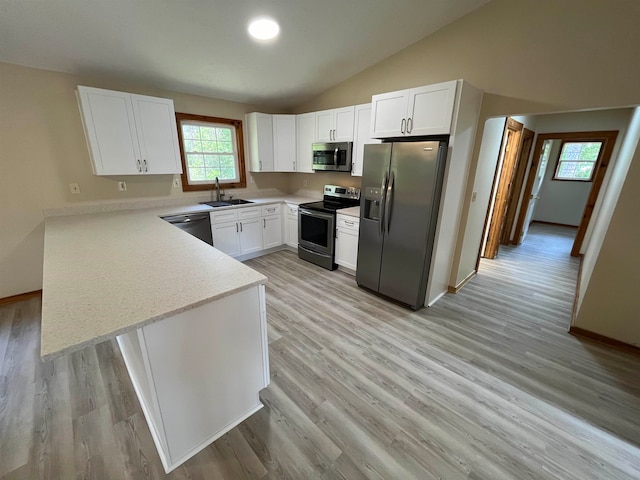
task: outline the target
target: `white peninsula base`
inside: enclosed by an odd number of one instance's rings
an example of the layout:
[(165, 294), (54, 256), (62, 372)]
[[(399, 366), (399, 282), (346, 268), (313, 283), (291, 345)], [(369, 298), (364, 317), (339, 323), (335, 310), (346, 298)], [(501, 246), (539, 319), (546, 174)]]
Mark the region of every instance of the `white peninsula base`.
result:
[(260, 284), (118, 336), (117, 340), (165, 470), (168, 473), (200, 451), (261, 408), (258, 392), (269, 385), (269, 369), (264, 285)]

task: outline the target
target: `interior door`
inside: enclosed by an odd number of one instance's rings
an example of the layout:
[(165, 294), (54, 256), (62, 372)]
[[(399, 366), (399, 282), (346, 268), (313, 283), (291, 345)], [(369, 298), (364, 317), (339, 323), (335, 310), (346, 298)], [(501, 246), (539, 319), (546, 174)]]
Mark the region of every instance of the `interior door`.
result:
[(384, 218), (384, 234), (379, 292), (417, 309), (424, 304), (425, 271), (428, 271), (433, 239), (430, 234), (436, 222), (442, 173), (444, 169), (439, 163), (440, 142), (402, 142), (393, 144)]
[(489, 209), (487, 216), (487, 234), (485, 247), (482, 256), (489, 259), (493, 259), (497, 256), (508, 203), (508, 200), (516, 164), (520, 149), (523, 124), (508, 117), (505, 132), (501, 159), (498, 163), (493, 189), (494, 193), (494, 200)]
[(551, 150), (552, 140), (545, 140), (543, 144), (542, 154), (540, 160), (532, 187), (531, 193), (529, 195), (529, 201), (521, 234), (518, 240), (518, 244), (522, 243), (527, 235), (529, 226), (534, 212), (536, 203), (539, 198), (539, 192), (544, 179), (549, 155)]

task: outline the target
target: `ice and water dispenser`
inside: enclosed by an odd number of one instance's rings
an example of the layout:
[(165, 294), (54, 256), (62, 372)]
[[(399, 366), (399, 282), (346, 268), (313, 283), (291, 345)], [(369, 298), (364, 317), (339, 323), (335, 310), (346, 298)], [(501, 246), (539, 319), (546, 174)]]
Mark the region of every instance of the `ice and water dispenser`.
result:
[(380, 221), (381, 209), (382, 189), (379, 185), (378, 187), (365, 187), (364, 211), (363, 218), (376, 221)]

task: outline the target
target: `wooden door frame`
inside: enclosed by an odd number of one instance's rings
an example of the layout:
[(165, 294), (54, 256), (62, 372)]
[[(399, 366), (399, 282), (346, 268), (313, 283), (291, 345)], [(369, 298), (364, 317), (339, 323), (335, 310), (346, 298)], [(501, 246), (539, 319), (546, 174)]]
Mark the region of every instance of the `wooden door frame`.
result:
[(576, 257), (580, 255), (580, 251), (593, 210), (601, 188), (619, 131), (592, 131), (590, 132), (572, 132), (540, 134), (537, 138), (526, 187), (514, 237), (517, 243), (520, 238), (524, 227), (524, 223), (531, 198), (532, 188), (538, 171), (543, 143), (547, 140), (580, 141), (603, 141), (592, 179), (592, 184), (570, 255)]
[[(480, 246), (479, 258), (484, 252), (484, 258), (493, 259), (497, 255), (506, 212), (508, 194), (515, 170), (515, 164), (519, 156), (524, 125), (511, 118), (507, 117), (491, 192), (491, 198), (495, 200), (488, 205), (482, 238), (488, 237), (484, 247)], [(515, 142), (514, 146), (516, 150), (511, 164), (505, 166), (510, 142)]]
[(535, 132), (526, 128), (523, 129), (520, 151), (514, 176), (511, 191), (508, 200), (508, 204), (501, 242), (503, 244), (516, 244), (516, 237), (511, 238), (511, 233), (515, 224), (517, 211), (522, 197), (522, 192), (524, 185), (525, 175), (533, 145), (533, 140), (535, 136)]

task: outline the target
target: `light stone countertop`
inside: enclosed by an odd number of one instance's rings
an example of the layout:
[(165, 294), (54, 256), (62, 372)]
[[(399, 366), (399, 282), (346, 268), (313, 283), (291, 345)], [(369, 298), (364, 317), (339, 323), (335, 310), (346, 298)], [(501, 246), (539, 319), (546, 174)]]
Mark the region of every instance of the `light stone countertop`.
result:
[(360, 216), (360, 206), (354, 206), (356, 207), (351, 207), (337, 210), (336, 213), (350, 216), (359, 218)]
[(123, 211), (85, 215), (47, 217), (45, 227), (41, 356), (45, 360), (73, 352), (148, 324), (259, 284), (267, 283), (266, 277), (189, 234), (162, 220), (159, 216), (188, 211), (208, 211), (213, 209), (198, 205), (188, 209), (181, 207)]

